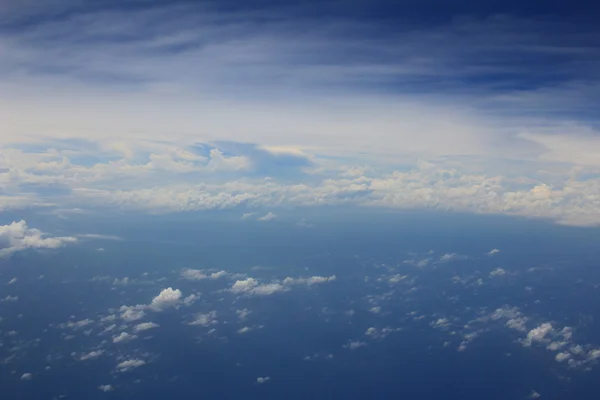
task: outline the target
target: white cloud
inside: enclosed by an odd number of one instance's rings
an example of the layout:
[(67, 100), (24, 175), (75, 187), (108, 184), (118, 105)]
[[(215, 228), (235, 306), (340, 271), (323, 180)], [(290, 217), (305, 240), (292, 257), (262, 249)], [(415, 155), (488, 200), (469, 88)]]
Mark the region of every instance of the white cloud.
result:
[(374, 314), (379, 314), (381, 311), (381, 307), (379, 306), (375, 306), (370, 309), (369, 308), (369, 312), (373, 313)]
[(139, 359), (130, 359), (122, 362), (117, 365), (116, 368), (119, 372), (126, 372), (144, 365), (147, 363), (143, 360)]
[(114, 387), (112, 385), (108, 384), (109, 385), (102, 385), (98, 386), (98, 389), (103, 392), (109, 392), (114, 390)]
[(32, 373), (26, 373), (22, 374), (22, 375), (20, 379), (23, 380), (31, 380), (33, 376), (32, 377)]
[(68, 328), (76, 330), (81, 329), (90, 325), (94, 323), (94, 321), (90, 319), (82, 319), (84, 320), (74, 321), (70, 321), (66, 323), (63, 323), (58, 326), (61, 328)]
[(360, 348), (363, 347), (367, 346), (367, 344), (366, 342), (358, 341), (351, 341), (342, 347), (352, 350), (355, 350)]
[(388, 282), (391, 284), (395, 284), (400, 282), (404, 280), (409, 276), (407, 275), (396, 274), (389, 278)]
[(456, 253), (446, 253), (440, 257), (440, 262), (449, 262), (457, 260), (463, 258), (463, 257)]
[(214, 279), (212, 280), (218, 279), (229, 276), (230, 274), (223, 270), (215, 272), (207, 272), (203, 270), (191, 269), (184, 269), (181, 273), (181, 277), (188, 280), (197, 280)]
[(529, 396), (530, 399), (537, 399), (541, 397), (541, 396), (537, 391), (533, 390), (532, 390), (531, 394)]
[(525, 346), (530, 346), (534, 342), (542, 342), (546, 341), (548, 336), (554, 334), (554, 330), (551, 323), (544, 323), (529, 331), (526, 338), (522, 341)]
[(8, 281), (7, 285), (11, 285), (17, 282), (18, 280), (18, 278), (14, 277), (16, 278), (13, 278), (9, 281)]
[(124, 306), (120, 307), (121, 317), (124, 320), (128, 322), (136, 321), (143, 318), (147, 314), (142, 310), (146, 307), (142, 305), (135, 306)]
[(565, 361), (571, 358), (571, 356), (569, 353), (565, 352), (561, 352), (557, 354), (556, 353), (555, 359), (556, 361), (561, 362)]
[(252, 278), (248, 278), (244, 280), (238, 280), (234, 283), (230, 289), (231, 292), (237, 294), (241, 294), (263, 296), (271, 295), (276, 293), (281, 292), (288, 290), (285, 286), (279, 283), (274, 283), (260, 284), (256, 279)]
[(253, 328), (246, 326), (241, 328), (236, 332), (239, 334), (244, 334), (249, 332), (253, 330)]
[(191, 294), (183, 299), (183, 303), (185, 306), (189, 306), (193, 304), (194, 302), (200, 298), (201, 297), (197, 294)]
[(131, 341), (137, 338), (137, 337), (138, 336), (129, 334), (126, 332), (121, 332), (119, 335), (113, 338), (113, 343), (126, 343)]
[(335, 281), (337, 276), (333, 275), (328, 277), (322, 276), (314, 276), (306, 278), (296, 278), (288, 277), (283, 280), (282, 284), (287, 286), (290, 285), (306, 284), (310, 286), (313, 285), (320, 284)]
[(161, 291), (158, 296), (153, 299), (148, 308), (155, 311), (163, 311), (169, 308), (176, 306), (179, 302), (182, 296), (181, 290), (174, 290), (170, 287)]
[(189, 325), (194, 326), (200, 326), (207, 327), (218, 323), (217, 319), (217, 312), (213, 310), (207, 313), (199, 313), (194, 316), (194, 320), (189, 323)]
[(77, 242), (77, 238), (73, 237), (46, 237), (40, 230), (29, 228), (25, 220), (18, 221), (7, 225), (0, 225), (0, 257), (9, 255), (17, 251), (28, 249), (54, 249), (62, 246), (67, 243)]
[(160, 327), (160, 325), (153, 322), (144, 322), (146, 323), (142, 323), (135, 325), (133, 329), (136, 333), (144, 331), (151, 329)]
[(13, 302), (18, 301), (19, 297), (18, 296), (14, 296), (8, 295), (7, 296), (1, 299), (0, 298), (0, 302)]
[(244, 320), (248, 318), (248, 316), (252, 313), (250, 310), (246, 309), (240, 309), (235, 311), (238, 317), (240, 320)]
[(267, 376), (265, 377), (258, 377), (256, 381), (257, 381), (258, 384), (263, 384), (267, 382), (271, 379), (271, 378)]
[(88, 353), (84, 354), (79, 357), (79, 360), (83, 361), (90, 360), (94, 360), (100, 357), (105, 352), (102, 350), (95, 350), (97, 351), (92, 351)]
[(486, 254), (489, 255), (494, 255), (500, 252), (500, 250), (495, 248), (491, 250)]
[(507, 275), (506, 274), (506, 270), (503, 269), (498, 267), (489, 273), (490, 277), (494, 277)]
[(267, 214), (263, 216), (258, 218), (259, 221), (269, 221), (273, 220), (277, 218), (277, 215), (271, 212), (268, 212)]

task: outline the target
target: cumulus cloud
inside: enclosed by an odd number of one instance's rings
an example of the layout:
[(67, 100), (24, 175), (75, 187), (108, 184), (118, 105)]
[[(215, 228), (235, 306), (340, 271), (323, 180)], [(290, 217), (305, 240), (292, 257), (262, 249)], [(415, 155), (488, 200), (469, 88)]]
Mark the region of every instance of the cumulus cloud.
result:
[(189, 325), (194, 326), (200, 326), (207, 327), (218, 323), (217, 318), (217, 312), (213, 310), (207, 313), (199, 313), (195, 315), (193, 320), (189, 323)]
[(152, 300), (148, 308), (155, 311), (163, 311), (169, 308), (176, 306), (179, 302), (182, 296), (182, 292), (178, 289), (174, 290), (170, 287), (163, 290), (154, 298)]
[(114, 387), (112, 385), (108, 384), (106, 385), (102, 385), (98, 386), (98, 389), (103, 392), (109, 392), (114, 390)]
[(145, 306), (141, 305), (135, 306), (120, 306), (121, 318), (126, 321), (131, 322), (136, 321), (142, 319), (146, 314), (144, 310)]
[(267, 382), (271, 379), (271, 378), (267, 376), (265, 377), (258, 377), (256, 381), (257, 381), (258, 384), (263, 384)]
[(217, 279), (229, 276), (227, 272), (222, 270), (215, 272), (207, 272), (203, 270), (191, 269), (184, 269), (181, 273), (181, 277), (188, 280), (194, 280)]
[(544, 323), (529, 331), (526, 338), (523, 341), (523, 345), (528, 346), (535, 342), (542, 342), (547, 341), (547, 337), (554, 333), (553, 327), (551, 323)]
[(247, 309), (240, 309), (235, 311), (237, 315), (240, 320), (244, 320), (248, 318), (248, 317), (251, 313), (251, 311)]
[(102, 350), (95, 350), (97, 351), (92, 351), (88, 353), (84, 354), (79, 357), (79, 360), (83, 361), (90, 360), (94, 360), (100, 357), (105, 352)]
[(14, 296), (8, 295), (7, 296), (1, 299), (0, 298), (0, 303), (3, 302), (14, 302), (18, 301), (19, 297), (18, 296)]
[(289, 277), (285, 278), (282, 282), (283, 285), (291, 285), (306, 284), (310, 286), (335, 281), (337, 276), (333, 275), (328, 277), (322, 276), (314, 276), (306, 278), (295, 278)]
[(132, 370), (141, 366), (145, 365), (147, 363), (143, 360), (139, 359), (129, 359), (117, 364), (116, 369), (120, 372), (126, 372)]
[(257, 218), (260, 221), (269, 221), (273, 220), (277, 218), (277, 215), (271, 212), (268, 212), (268, 213), (261, 217)]
[(500, 252), (500, 250), (495, 248), (491, 250), (486, 254), (489, 255), (494, 255)]
[(121, 332), (119, 335), (113, 338), (113, 343), (124, 343), (129, 342), (137, 338), (137, 337), (138, 336), (129, 334), (126, 332)]
[(134, 326), (133, 330), (137, 333), (151, 329), (157, 328), (161, 326), (160, 325), (153, 322), (144, 322), (146, 323), (141, 323)]
[(252, 278), (248, 278), (244, 280), (237, 280), (232, 286), (229, 290), (233, 293), (238, 294), (265, 296), (270, 295), (288, 290), (285, 286), (279, 283), (269, 283), (263, 284), (259, 283), (256, 279)]
[(506, 275), (506, 270), (505, 270), (502, 268), (497, 268), (490, 272), (490, 277), (497, 277)]
[(367, 346), (367, 344), (366, 342), (358, 341), (351, 341), (342, 347), (352, 350), (355, 350), (360, 348), (363, 347)]
[(47, 237), (38, 229), (29, 228), (25, 220), (18, 221), (7, 225), (0, 225), (0, 257), (9, 255), (15, 252), (27, 249), (53, 249), (58, 248), (68, 243), (76, 242), (78, 238), (72, 237)]
[(32, 373), (26, 373), (22, 374), (22, 375), (20, 379), (23, 380), (31, 380), (33, 376)]

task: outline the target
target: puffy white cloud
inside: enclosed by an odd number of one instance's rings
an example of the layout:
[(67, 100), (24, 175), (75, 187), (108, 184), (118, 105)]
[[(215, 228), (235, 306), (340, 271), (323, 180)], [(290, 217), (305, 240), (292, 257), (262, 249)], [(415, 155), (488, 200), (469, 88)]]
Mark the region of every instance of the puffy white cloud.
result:
[(248, 316), (252, 313), (250, 310), (246, 309), (240, 309), (235, 311), (238, 317), (240, 320), (244, 320), (248, 318)]
[(22, 375), (20, 379), (23, 380), (31, 380), (33, 376), (32, 373), (26, 373), (22, 374)]
[(502, 268), (497, 268), (490, 272), (490, 277), (504, 276), (508, 272)]
[(358, 341), (351, 341), (342, 347), (352, 350), (355, 350), (360, 348), (363, 347), (367, 346), (367, 344), (366, 342)]
[(120, 307), (121, 317), (124, 320), (128, 322), (136, 321), (143, 318), (146, 314), (144, 310), (145, 306), (141, 305), (135, 306), (124, 306)]
[(244, 280), (237, 280), (232, 286), (229, 290), (233, 293), (238, 294), (252, 295), (263, 296), (270, 295), (288, 290), (285, 286), (279, 283), (274, 283), (260, 284), (256, 279), (252, 278), (248, 278)]
[(571, 354), (570, 354), (566, 352), (561, 352), (557, 354), (556, 353), (555, 359), (556, 361), (561, 362), (568, 360), (571, 358)]
[(109, 392), (114, 390), (114, 387), (112, 385), (108, 384), (106, 385), (102, 385), (98, 386), (98, 389), (103, 392)]
[(188, 280), (196, 280), (213, 279), (217, 279), (229, 276), (227, 272), (222, 270), (220, 271), (210, 273), (203, 270), (191, 269), (184, 269), (181, 273), (181, 277)]
[(189, 306), (193, 304), (196, 300), (200, 298), (201, 297), (197, 294), (191, 294), (183, 299), (183, 303), (185, 306)]
[(100, 357), (105, 352), (102, 350), (95, 350), (97, 351), (92, 351), (88, 353), (84, 354), (79, 357), (79, 360), (83, 361), (90, 360), (94, 360)]
[(74, 321), (70, 321), (66, 323), (59, 324), (60, 329), (61, 328), (67, 328), (76, 330), (81, 329), (90, 325), (94, 323), (94, 321), (90, 319), (82, 319), (84, 320)]
[(430, 325), (431, 327), (441, 329), (445, 329), (449, 328), (451, 323), (449, 319), (447, 318), (439, 318), (436, 320), (431, 322)]
[(126, 332), (121, 332), (119, 335), (113, 338), (113, 343), (125, 343), (133, 340), (137, 338), (137, 337), (138, 336), (129, 334)]
[(257, 381), (258, 384), (263, 384), (267, 382), (271, 379), (271, 378), (267, 376), (265, 377), (258, 377), (256, 381)]
[(291, 285), (306, 284), (310, 286), (313, 285), (331, 282), (336, 280), (336, 276), (334, 275), (328, 277), (322, 276), (314, 276), (306, 278), (294, 278), (288, 277), (284, 279), (281, 283), (284, 285)]
[(142, 323), (135, 325), (133, 329), (136, 333), (160, 327), (160, 325), (153, 322), (144, 322), (146, 323)]
[(176, 306), (179, 302), (182, 296), (182, 292), (177, 289), (175, 290), (170, 287), (163, 290), (154, 298), (152, 300), (148, 308), (155, 311), (163, 311), (169, 308)]
[(537, 392), (538, 391), (532, 390), (531, 394), (529, 396), (530, 399), (538, 399), (542, 396)]
[(365, 331), (365, 335), (373, 339), (382, 339), (394, 332), (397, 332), (401, 330), (401, 328), (397, 328), (385, 327), (381, 329), (378, 329), (374, 327), (370, 327)]
[(143, 360), (139, 359), (130, 359), (122, 362), (117, 365), (116, 368), (119, 372), (126, 372), (144, 365), (147, 363)]
[(491, 250), (486, 254), (489, 255), (494, 255), (500, 252), (500, 250), (495, 248)]
[(199, 313), (194, 316), (194, 320), (189, 323), (189, 325), (196, 326), (200, 326), (207, 327), (218, 323), (217, 319), (217, 312), (213, 310), (207, 313)]
[(29, 228), (25, 220), (18, 221), (7, 225), (0, 225), (0, 257), (9, 255), (17, 251), (28, 249), (53, 249), (58, 248), (67, 243), (77, 242), (77, 238), (73, 237), (46, 237), (40, 230)]
[(244, 334), (249, 332), (253, 330), (253, 328), (251, 327), (246, 326), (241, 328), (236, 332), (239, 334)]
[(409, 276), (407, 275), (396, 274), (389, 278), (388, 282), (391, 284), (395, 284), (400, 282), (404, 280)]
[(554, 330), (551, 323), (544, 323), (529, 331), (526, 338), (522, 341), (525, 346), (530, 346), (534, 342), (543, 342), (547, 340), (547, 336), (554, 334)]

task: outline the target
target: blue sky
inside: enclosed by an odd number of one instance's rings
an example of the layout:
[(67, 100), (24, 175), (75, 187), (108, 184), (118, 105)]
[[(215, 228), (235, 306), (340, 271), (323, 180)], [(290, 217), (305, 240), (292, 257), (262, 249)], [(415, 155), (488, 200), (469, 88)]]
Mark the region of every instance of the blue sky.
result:
[(599, 133), (595, 106), (600, 100), (600, 53), (594, 7), (543, 2), (365, 2), (169, 2), (165, 1), (99, 2), (56, 0), (41, 4), (31, 1), (4, 1), (0, 6), (0, 119), (0, 205), (5, 209), (33, 208), (88, 211), (108, 206), (157, 213), (239, 207), (269, 209), (278, 207), (351, 204), (363, 206), (440, 209), (476, 213), (538, 217), (573, 225), (600, 224)]

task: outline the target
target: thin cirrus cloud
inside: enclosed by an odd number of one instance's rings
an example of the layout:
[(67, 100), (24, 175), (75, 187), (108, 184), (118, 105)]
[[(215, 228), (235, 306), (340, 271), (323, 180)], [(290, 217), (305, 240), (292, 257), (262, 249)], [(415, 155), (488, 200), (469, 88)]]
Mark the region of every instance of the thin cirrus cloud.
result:
[[(438, 23), (390, 24), (345, 13), (336, 18), (327, 13), (316, 19), (302, 7), (218, 10), (212, 3), (156, 4), (152, 7), (121, 7), (116, 3), (91, 9), (76, 2), (58, 0), (32, 23), (20, 23), (37, 11), (10, 1), (5, 6), (0, 42), (3, 53), (0, 70), (9, 78), (0, 83), (0, 203), (6, 208), (60, 204), (71, 208), (113, 206), (158, 212), (189, 211), (241, 206), (349, 204), (405, 208), (438, 208), (469, 212), (541, 217), (572, 225), (599, 225), (598, 205), (600, 136), (592, 104), (600, 102), (600, 51), (594, 43), (595, 27), (528, 15), (468, 16)], [(411, 168), (394, 171), (398, 162)], [(369, 172), (359, 168), (366, 164), (374, 166)], [(195, 177), (204, 173), (201, 186)]]

